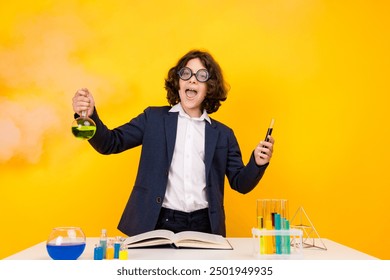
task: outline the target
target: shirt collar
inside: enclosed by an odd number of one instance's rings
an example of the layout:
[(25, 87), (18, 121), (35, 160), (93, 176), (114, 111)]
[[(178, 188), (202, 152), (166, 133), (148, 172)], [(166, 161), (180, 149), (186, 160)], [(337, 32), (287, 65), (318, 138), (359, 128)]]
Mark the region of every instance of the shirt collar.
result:
[(206, 120), (207, 121), (211, 124), (211, 120), (207, 113), (207, 112), (204, 108), (202, 115), (199, 117), (191, 117), (185, 112), (180, 103), (179, 103), (175, 105), (168, 111), (171, 112), (179, 112), (179, 115), (183, 117), (189, 118), (193, 120), (202, 121)]

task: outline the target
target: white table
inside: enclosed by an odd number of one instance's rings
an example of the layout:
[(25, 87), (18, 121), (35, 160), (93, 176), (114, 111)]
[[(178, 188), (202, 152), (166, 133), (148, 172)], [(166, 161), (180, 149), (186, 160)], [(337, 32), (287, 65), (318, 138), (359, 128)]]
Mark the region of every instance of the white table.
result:
[[(259, 258), (254, 253), (254, 240), (251, 238), (228, 238), (234, 250), (215, 250), (193, 249), (156, 248), (142, 249), (129, 249), (129, 259), (140, 260), (165, 260), (169, 259), (176, 260), (251, 260)], [(348, 247), (330, 240), (322, 238), (322, 242), (326, 245), (327, 250), (323, 250), (318, 248), (304, 248), (302, 255), (298, 256), (298, 259), (311, 260), (373, 260), (377, 258)], [(5, 258), (5, 260), (51, 260), (46, 250), (46, 242), (41, 242), (31, 247)], [(94, 248), (100, 239), (97, 238), (87, 238), (86, 248), (78, 260), (92, 260)]]

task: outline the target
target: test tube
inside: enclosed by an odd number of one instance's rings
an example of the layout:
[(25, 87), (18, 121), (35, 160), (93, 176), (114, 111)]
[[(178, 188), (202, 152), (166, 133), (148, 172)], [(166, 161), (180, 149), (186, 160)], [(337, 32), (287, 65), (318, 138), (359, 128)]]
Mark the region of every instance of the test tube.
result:
[[(289, 209), (288, 200), (284, 199), (281, 202), (281, 206), (282, 224), (282, 229), (285, 230), (290, 230), (289, 213)], [(290, 235), (284, 235), (282, 241), (282, 253), (285, 254), (290, 254), (291, 250), (290, 245)]]
[[(257, 211), (258, 227), (261, 226), (263, 230), (272, 230), (273, 228), (272, 213), (273, 205), (273, 201), (270, 199), (258, 199), (257, 202)], [(274, 245), (273, 236), (269, 235), (263, 235), (265, 236), (260, 236), (260, 254), (273, 254), (274, 252)]]
[[(264, 200), (259, 199), (258, 201), (257, 199), (257, 228), (260, 229), (260, 230), (265, 229), (265, 223), (263, 207)], [(259, 238), (259, 253), (261, 254), (265, 254), (266, 252), (265, 237), (260, 235)]]

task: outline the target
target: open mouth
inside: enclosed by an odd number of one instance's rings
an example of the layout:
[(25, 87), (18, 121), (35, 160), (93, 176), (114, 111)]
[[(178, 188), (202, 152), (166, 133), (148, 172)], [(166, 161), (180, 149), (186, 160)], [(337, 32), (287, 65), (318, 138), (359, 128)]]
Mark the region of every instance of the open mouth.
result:
[(197, 92), (196, 90), (192, 89), (187, 89), (186, 88), (185, 93), (188, 98), (192, 98), (196, 96)]

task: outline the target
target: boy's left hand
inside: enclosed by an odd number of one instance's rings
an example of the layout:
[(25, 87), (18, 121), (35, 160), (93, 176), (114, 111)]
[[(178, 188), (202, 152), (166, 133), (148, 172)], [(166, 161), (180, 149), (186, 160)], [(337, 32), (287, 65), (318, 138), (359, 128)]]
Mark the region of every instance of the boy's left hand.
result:
[(261, 141), (257, 146), (255, 149), (254, 153), (255, 159), (257, 165), (263, 165), (269, 163), (273, 153), (273, 149), (274, 139), (272, 136), (268, 136), (268, 142), (266, 141)]

